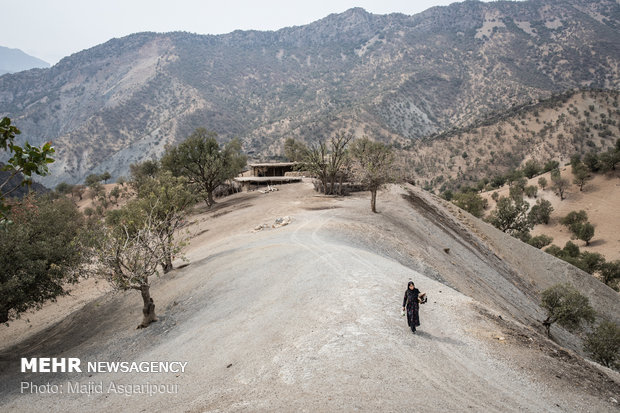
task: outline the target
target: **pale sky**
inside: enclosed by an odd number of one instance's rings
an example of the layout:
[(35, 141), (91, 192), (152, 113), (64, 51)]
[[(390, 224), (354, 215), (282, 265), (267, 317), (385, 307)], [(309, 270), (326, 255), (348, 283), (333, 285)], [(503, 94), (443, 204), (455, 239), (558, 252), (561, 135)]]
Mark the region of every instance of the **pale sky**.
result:
[(361, 7), (372, 13), (383, 14), (398, 12), (411, 15), (439, 5), (448, 5), (455, 0), (310, 0), (304, 1), (276, 0), (114, 0), (0, 0), (0, 13), (2, 20), (0, 27), (0, 46), (20, 49), (51, 64), (57, 63), (61, 58), (105, 42), (109, 39), (143, 31), (165, 32), (174, 31), (184, 31), (202, 34), (217, 34), (228, 33), (237, 29), (276, 30), (284, 27), (304, 25), (334, 13), (339, 13), (353, 7)]

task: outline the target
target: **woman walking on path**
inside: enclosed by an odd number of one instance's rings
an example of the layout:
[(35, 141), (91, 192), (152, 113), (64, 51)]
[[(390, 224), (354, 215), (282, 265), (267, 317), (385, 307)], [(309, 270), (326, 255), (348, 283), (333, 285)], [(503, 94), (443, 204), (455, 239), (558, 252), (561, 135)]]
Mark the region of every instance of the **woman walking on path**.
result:
[(409, 326), (414, 333), (417, 326), (420, 326), (419, 317), (419, 306), (420, 300), (424, 299), (426, 294), (424, 293), (421, 294), (419, 290), (415, 286), (413, 281), (409, 281), (407, 289), (404, 296), (403, 305), (403, 312), (406, 308), (407, 321)]

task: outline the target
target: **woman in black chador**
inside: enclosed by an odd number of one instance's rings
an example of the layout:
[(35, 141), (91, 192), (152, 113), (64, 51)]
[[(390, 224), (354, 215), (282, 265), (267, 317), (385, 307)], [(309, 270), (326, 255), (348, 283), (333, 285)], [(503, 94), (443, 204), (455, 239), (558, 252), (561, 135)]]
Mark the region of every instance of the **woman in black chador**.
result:
[(425, 299), (425, 293), (421, 294), (419, 290), (415, 286), (413, 281), (409, 281), (407, 289), (404, 296), (403, 305), (403, 312), (406, 308), (407, 321), (409, 326), (414, 333), (417, 326), (420, 326), (419, 317), (419, 307), (420, 301)]

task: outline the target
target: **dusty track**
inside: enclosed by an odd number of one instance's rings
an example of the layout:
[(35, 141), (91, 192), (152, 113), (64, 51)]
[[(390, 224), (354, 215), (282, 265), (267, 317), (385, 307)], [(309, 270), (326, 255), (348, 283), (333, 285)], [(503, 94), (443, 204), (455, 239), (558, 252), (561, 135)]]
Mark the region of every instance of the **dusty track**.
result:
[[(611, 398), (620, 390), (618, 375), (589, 365), (572, 352), (564, 352), (539, 334), (534, 325), (541, 310), (535, 305), (539, 286), (508, 261), (500, 258), (502, 235), (496, 242), (468, 223), (469, 216), (457, 221), (448, 208), (414, 189), (393, 188), (379, 197), (380, 214), (371, 214), (365, 194), (344, 199), (315, 197), (308, 184), (282, 186), (280, 192), (266, 195), (239, 194), (220, 204), (217, 210), (195, 216), (195, 238), (187, 255), (192, 264), (154, 282), (153, 291), (161, 321), (144, 330), (134, 330), (139, 319), (140, 299), (134, 292), (103, 296), (87, 304), (86, 309), (69, 315), (62, 321), (32, 334), (14, 346), (3, 346), (0, 351), (0, 411), (142, 411), (451, 411), (618, 411)], [(17, 373), (16, 358), (35, 355), (79, 357), (85, 360), (188, 360), (186, 374), (121, 374), (27, 375)], [(63, 383), (67, 380), (127, 383), (171, 383), (180, 385), (177, 395), (19, 395), (19, 381)], [(420, 333), (412, 335), (400, 314), (403, 292), (410, 277), (431, 299), (422, 308)], [(611, 317), (618, 308), (617, 295), (593, 283), (584, 283), (601, 298), (599, 304)], [(255, 225), (289, 214), (294, 221), (286, 227), (251, 233)], [(556, 333), (569, 344), (576, 344), (576, 338), (558, 329)], [(1, 331), (10, 337), (10, 327)]]

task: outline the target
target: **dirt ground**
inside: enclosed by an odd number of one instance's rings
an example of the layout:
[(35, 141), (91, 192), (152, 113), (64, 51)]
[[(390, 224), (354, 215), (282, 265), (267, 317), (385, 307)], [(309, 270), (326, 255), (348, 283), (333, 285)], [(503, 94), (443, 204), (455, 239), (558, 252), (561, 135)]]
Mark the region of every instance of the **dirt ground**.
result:
[[(53, 303), (19, 321), (0, 328), (0, 411), (175, 411), (198, 412), (249, 411), (445, 411), (594, 412), (619, 411), (620, 374), (583, 360), (580, 354), (580, 338), (556, 327), (552, 331), (565, 350), (541, 335), (538, 294), (546, 284), (556, 280), (577, 282), (605, 317), (620, 321), (620, 301), (617, 293), (593, 279), (570, 271), (563, 262), (526, 245), (517, 247), (513, 239), (417, 188), (393, 186), (378, 195), (379, 214), (371, 214), (367, 192), (344, 198), (317, 196), (309, 182), (281, 186), (276, 193), (242, 193), (223, 199), (209, 212), (200, 204), (191, 220), (192, 242), (186, 253), (189, 264), (153, 281), (152, 292), (160, 320), (144, 330), (134, 329), (141, 317), (141, 297), (134, 291), (115, 293), (93, 280), (77, 286), (72, 295)], [(185, 373), (19, 373), (19, 357), (77, 357), (86, 361), (187, 361)], [(174, 394), (67, 394), (68, 381), (74, 383), (131, 384), (159, 384), (178, 385)], [(421, 328), (413, 335), (400, 311), (408, 279), (429, 296), (429, 302), (421, 306)], [(21, 382), (64, 384), (64, 393), (42, 394), (20, 393)], [(257, 226), (285, 216), (291, 217), (290, 225), (254, 231)]]

